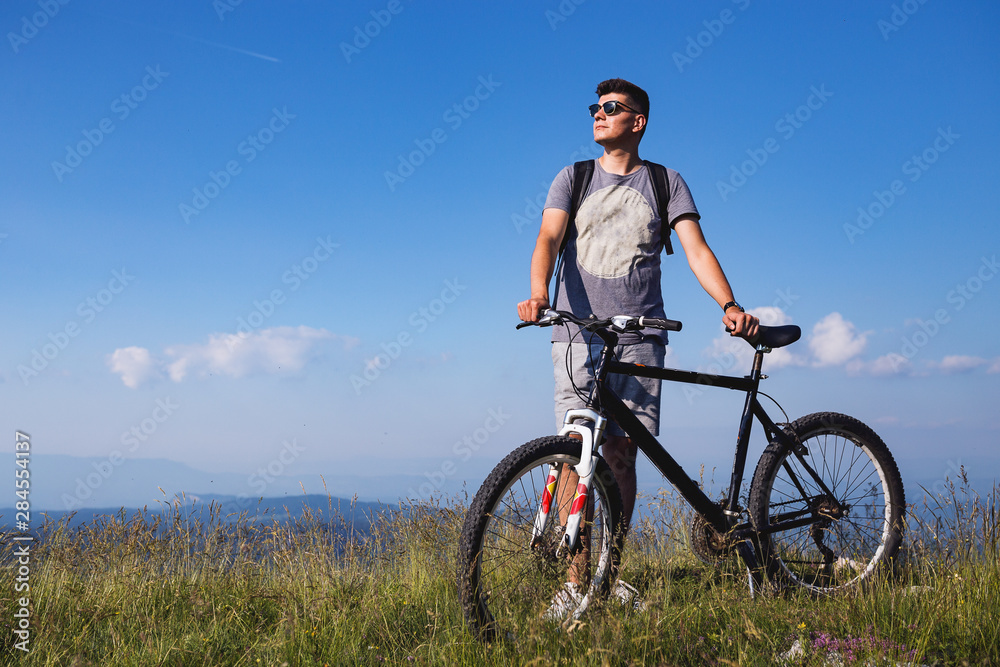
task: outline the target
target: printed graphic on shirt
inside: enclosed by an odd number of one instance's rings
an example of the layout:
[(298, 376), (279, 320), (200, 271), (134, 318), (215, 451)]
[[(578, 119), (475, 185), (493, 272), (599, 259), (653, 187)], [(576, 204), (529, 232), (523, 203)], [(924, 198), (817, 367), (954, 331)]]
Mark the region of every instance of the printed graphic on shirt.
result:
[(620, 278), (628, 275), (643, 257), (644, 253), (649, 253), (654, 240), (653, 220), (654, 212), (644, 196), (634, 188), (618, 185), (611, 185), (590, 194), (580, 207), (575, 222), (578, 234), (577, 247), (578, 260), (581, 267), (593, 276), (603, 278)]

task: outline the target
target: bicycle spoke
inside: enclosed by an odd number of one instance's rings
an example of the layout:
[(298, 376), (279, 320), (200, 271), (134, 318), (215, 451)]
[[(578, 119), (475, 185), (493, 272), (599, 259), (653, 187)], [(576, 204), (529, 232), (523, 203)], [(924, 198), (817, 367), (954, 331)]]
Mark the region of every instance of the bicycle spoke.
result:
[(618, 562), (622, 539), (615, 526), (620, 517), (617, 490), (610, 497), (606, 481), (615, 479), (603, 459), (597, 459), (598, 471), (591, 493), (592, 509), (581, 523), (580, 549), (571, 558), (561, 546), (565, 521), (571, 501), (569, 477), (560, 473), (544, 530), (536, 535), (539, 514), (550, 466), (573, 466), (579, 461), (579, 445), (566, 438), (554, 437), (540, 439), (527, 444), (514, 454), (524, 457), (520, 462), (511, 457), (507, 465), (498, 467), (483, 486), (490, 491), (477, 494), (463, 528), (460, 585), (463, 609), (469, 622), (479, 631), (493, 637), (501, 625), (509, 632), (528, 624), (535, 624), (548, 610), (554, 597), (571, 580), (571, 567), (584, 568), (572, 577), (584, 577), (583, 593), (606, 594)]
[[(801, 458), (776, 442), (767, 449), (755, 474), (752, 492), (752, 513), (758, 523), (770, 527), (763, 545), (770, 570), (793, 582), (820, 591), (834, 590), (853, 583), (871, 574), (880, 562), (896, 552), (901, 534), (898, 518), (902, 508), (902, 491), (895, 465), (882, 442), (866, 426), (848, 417), (827, 413), (804, 418), (793, 425), (809, 455)], [(795, 523), (811, 519), (811, 524), (803, 526)], [(895, 494), (897, 501), (891, 503), (889, 493)]]

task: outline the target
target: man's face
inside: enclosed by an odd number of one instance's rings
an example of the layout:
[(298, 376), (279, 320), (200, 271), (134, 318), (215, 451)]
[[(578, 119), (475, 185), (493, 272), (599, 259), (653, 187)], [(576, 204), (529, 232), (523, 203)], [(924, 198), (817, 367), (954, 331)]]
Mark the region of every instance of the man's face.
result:
[[(635, 131), (638, 113), (629, 109), (635, 109), (636, 105), (626, 95), (618, 93), (610, 93), (599, 98), (598, 104), (602, 106), (594, 116), (593, 127), (595, 142), (602, 145), (619, 141), (632, 135)], [(609, 116), (603, 109), (603, 103), (613, 100), (620, 102), (630, 108), (619, 105), (614, 114)]]

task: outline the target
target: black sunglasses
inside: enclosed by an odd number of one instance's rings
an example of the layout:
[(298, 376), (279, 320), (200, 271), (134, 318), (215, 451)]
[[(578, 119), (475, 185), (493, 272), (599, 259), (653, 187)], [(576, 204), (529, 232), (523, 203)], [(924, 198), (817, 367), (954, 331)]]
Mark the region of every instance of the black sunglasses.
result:
[(615, 115), (618, 111), (618, 107), (622, 107), (627, 110), (640, 115), (640, 112), (617, 100), (610, 100), (602, 104), (593, 104), (589, 106), (590, 115), (594, 117), (598, 111), (603, 108), (604, 113), (609, 116)]

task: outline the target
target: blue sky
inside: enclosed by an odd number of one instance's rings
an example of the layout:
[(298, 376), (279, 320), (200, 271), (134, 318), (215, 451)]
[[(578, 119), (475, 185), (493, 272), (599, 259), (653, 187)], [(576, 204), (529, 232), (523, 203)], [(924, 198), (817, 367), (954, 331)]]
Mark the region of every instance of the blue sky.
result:
[[(766, 389), (794, 416), (820, 410), (845, 411), (875, 426), (895, 453), (907, 480), (938, 480), (960, 462), (984, 480), (996, 476), (1000, 350), (996, 337), (1000, 239), (990, 178), (1000, 146), (994, 122), (1000, 101), (995, 3), (916, 0), (823, 6), (749, 0), (616, 6), (586, 1), (489, 3), (192, 1), (151, 3), (17, 1), (0, 8), (3, 156), (0, 162), (0, 277), (7, 288), (0, 307), (0, 433), (29, 432), (34, 454), (114, 459), (119, 472), (137, 459), (167, 459), (244, 478), (271, 467), (267, 490), (322, 489), (319, 475), (355, 475), (332, 493), (367, 497), (380, 476), (409, 475), (415, 489), (477, 487), (486, 471), (515, 445), (553, 430), (548, 332), (515, 330), (515, 304), (528, 294), (528, 266), (547, 185), (564, 164), (596, 154), (587, 109), (598, 81), (620, 75), (646, 88), (653, 104), (641, 155), (679, 170), (693, 190), (705, 231), (742, 303), (772, 321), (800, 324), (804, 340), (768, 360)], [(747, 345), (733, 357), (720, 333), (719, 308), (699, 288), (680, 252), (664, 261), (666, 314), (686, 324), (672, 339), (671, 359), (677, 366), (746, 373)], [(739, 396), (689, 393), (666, 387), (662, 439), (685, 465), (727, 468), (738, 419)], [(95, 468), (81, 459), (80, 478)]]

